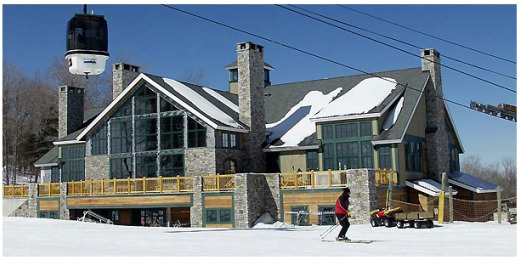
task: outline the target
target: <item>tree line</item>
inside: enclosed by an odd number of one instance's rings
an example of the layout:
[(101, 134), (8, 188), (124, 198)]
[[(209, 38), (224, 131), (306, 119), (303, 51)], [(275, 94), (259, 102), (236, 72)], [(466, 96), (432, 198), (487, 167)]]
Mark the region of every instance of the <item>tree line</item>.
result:
[(503, 188), (501, 195), (502, 198), (511, 198), (517, 195), (516, 159), (508, 157), (502, 158), (501, 162), (497, 162), (484, 165), (482, 163), (482, 159), (478, 156), (472, 155), (462, 159), (461, 166), (461, 171), (469, 174), (482, 180), (498, 185)]
[(12, 63), (4, 61), (3, 66), (2, 92), (3, 96), (3, 118), (2, 139), (3, 183), (7, 185), (21, 184), (21, 180), (17, 180), (17, 176), (31, 177), (33, 182), (37, 182), (38, 170), (33, 164), (53, 147), (53, 143), (58, 137), (58, 87), (65, 85), (85, 87), (85, 109), (106, 106), (112, 99), (112, 71), (108, 70), (100, 76), (91, 76), (87, 79), (83, 76), (78, 76), (70, 74), (64, 59), (56, 57), (50, 63), (49, 67), (44, 73), (37, 71), (30, 75)]

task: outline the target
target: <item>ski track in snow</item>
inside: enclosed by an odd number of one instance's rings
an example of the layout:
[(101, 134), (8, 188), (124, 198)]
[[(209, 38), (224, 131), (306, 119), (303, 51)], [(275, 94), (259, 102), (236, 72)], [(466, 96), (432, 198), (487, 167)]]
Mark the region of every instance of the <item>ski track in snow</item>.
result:
[[(424, 228), (416, 229), (407, 227), (403, 229), (379, 227), (373, 228), (369, 225), (351, 225), (346, 236), (358, 240), (376, 240), (370, 244), (348, 244), (337, 242), (322, 242), (320, 236), (329, 226), (291, 227), (280, 227), (279, 222), (273, 225), (259, 224), (250, 229), (188, 228), (151, 228), (98, 224), (73, 221), (30, 218), (19, 218), (3, 217), (3, 256), (84, 256), (113, 256), (120, 257), (135, 256), (139, 257), (152, 256), (215, 256), (219, 257), (232, 256), (264, 257), (275, 256), (341, 256), (345, 257), (360, 256), (380, 257), (386, 254), (393, 257), (484, 256), (516, 256), (517, 252), (516, 225), (505, 223), (500, 224), (492, 222), (479, 223), (456, 222), (451, 224), (437, 225), (431, 229)], [(337, 227), (326, 239), (332, 239), (340, 231)]]

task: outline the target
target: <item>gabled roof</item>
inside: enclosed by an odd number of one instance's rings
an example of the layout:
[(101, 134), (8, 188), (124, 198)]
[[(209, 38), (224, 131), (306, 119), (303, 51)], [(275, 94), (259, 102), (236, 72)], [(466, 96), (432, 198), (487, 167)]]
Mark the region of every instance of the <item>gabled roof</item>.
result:
[[(238, 61), (236, 60), (232, 62), (224, 67), (224, 68), (228, 70), (233, 69), (239, 68), (238, 67)], [(264, 64), (264, 68), (268, 70), (274, 70), (275, 68), (267, 63), (265, 61)]]
[[(419, 180), (414, 180), (406, 181), (406, 185), (414, 189), (424, 193), (430, 196), (433, 196), (438, 197), (442, 188), (442, 184), (435, 181), (431, 179), (421, 179)], [(449, 196), (448, 192), (448, 188), (446, 185), (444, 188), (446, 198), (448, 196)], [(455, 190), (452, 190), (453, 195), (455, 195), (459, 192)]]
[(238, 99), (235, 95), (220, 91), (210, 89), (149, 74), (141, 73), (134, 79), (122, 93), (118, 96), (89, 124), (79, 133), (75, 139), (77, 141), (83, 140), (87, 134), (91, 132), (105, 119), (118, 108), (120, 103), (124, 102), (145, 82), (149, 84), (152, 88), (168, 99), (172, 100), (176, 105), (192, 114), (212, 128), (217, 129), (239, 132), (248, 132), (248, 127), (240, 122), (238, 112)]
[(36, 167), (44, 167), (57, 166), (58, 164), (58, 148), (59, 147), (55, 146), (33, 164)]
[(473, 176), (469, 174), (458, 171), (454, 171), (449, 174), (448, 178), (448, 182), (454, 185), (458, 186), (476, 193), (493, 193), (497, 192), (498, 185), (482, 180)]
[[(377, 136), (376, 141), (399, 139), (404, 135), (429, 77), (429, 73), (424, 71), (420, 68), (407, 69), (376, 73), (369, 75), (358, 75), (310, 81), (283, 84), (267, 86), (265, 99), (267, 130), (271, 135), (269, 149), (278, 149), (282, 147), (292, 147), (299, 149), (309, 143), (318, 144), (317, 140), (310, 140), (316, 137), (316, 122), (329, 122), (352, 119), (380, 117), (386, 112), (401, 104), (399, 111), (395, 111), (397, 115), (389, 124), (389, 129), (382, 132), (382, 136)], [(297, 139), (294, 135), (300, 135)]]

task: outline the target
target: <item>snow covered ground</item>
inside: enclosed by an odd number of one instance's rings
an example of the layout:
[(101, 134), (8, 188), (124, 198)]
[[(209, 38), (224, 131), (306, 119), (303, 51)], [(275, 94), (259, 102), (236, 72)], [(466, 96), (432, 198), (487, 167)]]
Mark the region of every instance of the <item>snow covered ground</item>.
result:
[[(353, 239), (374, 240), (371, 244), (349, 244), (338, 242), (321, 242), (320, 235), (330, 226), (294, 227), (281, 227), (279, 222), (272, 225), (260, 224), (251, 229), (177, 228), (150, 228), (121, 226), (48, 219), (3, 217), (3, 256), (116, 256), (120, 257), (133, 256), (143, 257), (148, 256), (243, 256), (256, 257), (279, 256), (385, 256), (399, 257), (424, 256), (432, 257), (443, 256), (508, 256), (512, 257), (517, 255), (517, 226), (506, 223), (476, 223), (456, 222), (452, 224), (436, 225), (431, 229), (423, 228), (419, 229), (409, 228), (404, 229), (379, 227), (374, 229), (369, 225), (352, 225), (347, 235)], [(326, 238), (331, 239), (339, 232), (338, 228)]]

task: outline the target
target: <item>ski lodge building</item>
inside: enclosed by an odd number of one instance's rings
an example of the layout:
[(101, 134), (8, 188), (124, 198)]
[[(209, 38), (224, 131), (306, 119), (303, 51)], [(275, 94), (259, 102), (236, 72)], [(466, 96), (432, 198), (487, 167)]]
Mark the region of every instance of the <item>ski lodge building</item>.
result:
[[(237, 60), (225, 67), (229, 72), (229, 91), (220, 91), (141, 72), (139, 67), (123, 63), (113, 64), (113, 100), (106, 108), (83, 110), (84, 89), (77, 86), (59, 86), (59, 139), (53, 143), (57, 145), (34, 164), (41, 168), (42, 184), (29, 185), (27, 189), (29, 199), (17, 209), (18, 215), (67, 219), (78, 219), (89, 211), (122, 225), (216, 227), (251, 227), (259, 217), (268, 213), (275, 220), (304, 224), (332, 224), (336, 221), (331, 212), (343, 186), (351, 187), (352, 223), (368, 223), (370, 210), (384, 207), (388, 185), (393, 184), (392, 199), (412, 203), (425, 203), (439, 194), (442, 172), (448, 173), (448, 183), (454, 187), (456, 196), (467, 199), (492, 199), (498, 186), (474, 178), (459, 171), (459, 155), (464, 149), (443, 96), (439, 53), (433, 49), (421, 50), (421, 67), (360, 75), (272, 85), (269, 72), (275, 68), (264, 62), (264, 47), (250, 42), (237, 43)], [(300, 218), (290, 212), (311, 213)]]

